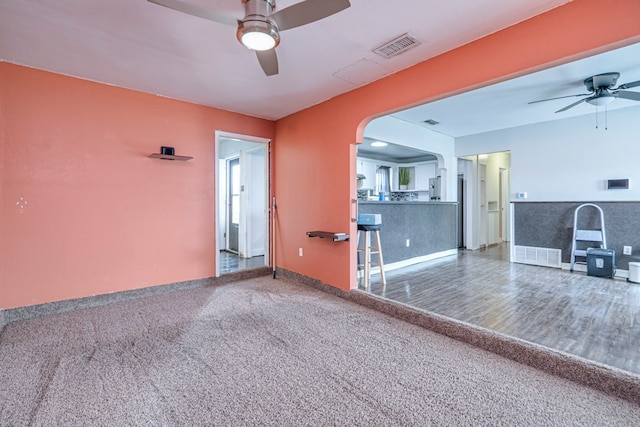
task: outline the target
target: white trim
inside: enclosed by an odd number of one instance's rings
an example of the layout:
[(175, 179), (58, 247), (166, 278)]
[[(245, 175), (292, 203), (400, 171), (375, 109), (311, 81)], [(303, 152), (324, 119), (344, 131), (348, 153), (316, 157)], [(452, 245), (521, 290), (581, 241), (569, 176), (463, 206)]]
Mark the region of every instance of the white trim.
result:
[[(220, 159), (219, 155), (220, 151), (219, 142), (220, 138), (235, 139), (250, 142), (265, 144), (265, 186), (266, 202), (265, 209), (268, 214), (270, 207), (270, 177), (271, 171), (269, 170), (270, 164), (270, 154), (269, 145), (271, 140), (266, 138), (216, 130), (214, 133), (214, 165), (215, 171), (212, 185), (214, 185), (214, 211), (215, 251), (215, 277), (220, 277), (220, 240), (218, 234), (220, 224), (219, 221), (220, 210), (218, 189), (219, 191), (219, 165)], [(269, 265), (270, 255), (270, 244), (269, 237), (266, 238), (265, 245), (265, 265)], [(266, 229), (269, 230), (269, 214), (266, 215)], [(271, 236), (268, 231), (267, 236)]]
[[(621, 269), (616, 269), (614, 277), (616, 279), (628, 279), (629, 275), (629, 271)], [(587, 268), (586, 264), (574, 264), (574, 271), (576, 272), (587, 273)], [(562, 270), (570, 271), (570, 263), (562, 263)]]

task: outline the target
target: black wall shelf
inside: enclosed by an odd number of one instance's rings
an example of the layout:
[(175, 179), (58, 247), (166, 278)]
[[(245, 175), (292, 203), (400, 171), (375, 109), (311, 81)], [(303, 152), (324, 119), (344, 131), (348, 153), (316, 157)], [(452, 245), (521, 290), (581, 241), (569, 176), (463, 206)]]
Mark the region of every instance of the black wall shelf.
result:
[(339, 241), (344, 241), (349, 240), (350, 236), (345, 233), (338, 233), (323, 231), (310, 231), (306, 233), (309, 237), (329, 238), (333, 240), (334, 242)]
[(193, 157), (187, 156), (183, 156), (175, 155), (175, 151), (174, 147), (165, 146), (161, 146), (161, 152), (152, 154), (148, 157), (157, 159), (168, 160), (172, 160), (185, 161), (193, 159)]

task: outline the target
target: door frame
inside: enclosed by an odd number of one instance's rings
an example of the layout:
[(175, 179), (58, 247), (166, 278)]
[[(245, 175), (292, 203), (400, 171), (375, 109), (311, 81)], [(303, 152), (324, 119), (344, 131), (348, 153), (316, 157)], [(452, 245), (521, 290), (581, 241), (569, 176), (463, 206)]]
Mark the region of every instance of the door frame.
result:
[[(232, 224), (231, 217), (232, 219), (231, 208), (232, 202), (231, 198), (233, 195), (231, 190), (232, 184), (232, 172), (230, 166), (231, 162), (237, 161), (242, 171), (242, 165), (240, 155), (225, 158), (226, 168), (225, 172), (226, 178), (225, 186), (226, 190), (225, 201), (226, 199), (226, 204), (224, 208), (225, 212), (225, 228), (224, 249), (233, 253), (240, 254), (240, 225), (242, 221), (242, 218), (239, 219), (236, 240), (237, 247), (235, 250), (231, 248), (231, 232)], [(242, 216), (242, 209), (243, 201), (241, 199), (243, 193), (239, 193), (238, 201), (241, 211), (239, 216)], [(239, 175), (238, 178), (241, 182), (241, 178)]]
[(501, 168), (499, 170), (499, 207), (500, 211), (499, 224), (500, 229), (499, 233), (502, 243), (510, 240), (508, 223), (509, 219), (508, 213), (510, 200), (509, 181), (509, 174), (510, 168)]
[(220, 139), (228, 139), (263, 144), (265, 152), (265, 178), (264, 182), (265, 188), (265, 219), (264, 224), (267, 238), (265, 240), (265, 266), (270, 265), (271, 253), (271, 243), (270, 222), (271, 178), (270, 146), (271, 140), (266, 138), (224, 131), (220, 130), (216, 130), (214, 134), (214, 175), (213, 179), (214, 191), (214, 235), (215, 255), (214, 259), (215, 267), (215, 277), (220, 277), (220, 262), (221, 236), (219, 236), (220, 226), (220, 199), (219, 188), (220, 180), (219, 176), (220, 170)]

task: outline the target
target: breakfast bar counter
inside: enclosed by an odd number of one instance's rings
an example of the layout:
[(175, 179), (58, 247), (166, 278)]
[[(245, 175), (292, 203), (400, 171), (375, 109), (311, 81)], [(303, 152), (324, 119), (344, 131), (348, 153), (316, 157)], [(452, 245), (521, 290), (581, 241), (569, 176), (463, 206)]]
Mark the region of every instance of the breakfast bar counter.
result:
[(457, 202), (399, 201), (358, 201), (358, 214), (379, 214), (383, 217), (380, 231), (381, 245), (383, 249), (385, 264), (417, 262), (456, 253), (457, 249)]

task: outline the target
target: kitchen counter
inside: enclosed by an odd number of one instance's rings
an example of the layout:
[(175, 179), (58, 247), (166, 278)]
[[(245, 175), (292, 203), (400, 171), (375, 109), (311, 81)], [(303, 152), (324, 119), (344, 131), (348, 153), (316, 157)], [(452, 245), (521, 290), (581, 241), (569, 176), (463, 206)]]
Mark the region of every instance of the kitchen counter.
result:
[(457, 202), (426, 201), (358, 201), (358, 214), (382, 214), (382, 224), (380, 232), (381, 242), (385, 265), (398, 262), (419, 261), (453, 253), (457, 250)]
[(367, 205), (390, 204), (401, 204), (414, 205), (419, 204), (438, 205), (442, 205), (446, 204), (453, 205), (457, 205), (457, 202), (433, 201), (389, 201), (367, 200), (368, 201), (363, 200), (359, 200), (358, 203), (360, 205)]

